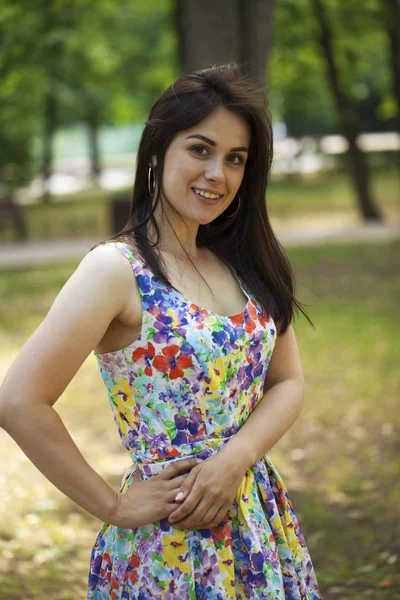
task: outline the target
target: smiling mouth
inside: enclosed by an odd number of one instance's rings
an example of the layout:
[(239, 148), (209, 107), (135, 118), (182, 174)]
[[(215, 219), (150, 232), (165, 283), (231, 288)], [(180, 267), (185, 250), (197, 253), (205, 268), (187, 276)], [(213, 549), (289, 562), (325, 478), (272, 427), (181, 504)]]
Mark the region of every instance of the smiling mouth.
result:
[(206, 197), (212, 199), (217, 199), (223, 195), (219, 193), (210, 191), (211, 190), (204, 190), (200, 188), (192, 188), (195, 192), (204, 197)]
[(193, 193), (197, 199), (201, 201), (206, 204), (210, 204), (212, 205), (216, 204), (220, 201), (223, 196), (224, 195), (220, 195), (216, 198), (214, 194), (208, 194), (208, 196), (214, 196), (212, 197), (208, 197), (199, 193), (193, 188), (192, 189)]

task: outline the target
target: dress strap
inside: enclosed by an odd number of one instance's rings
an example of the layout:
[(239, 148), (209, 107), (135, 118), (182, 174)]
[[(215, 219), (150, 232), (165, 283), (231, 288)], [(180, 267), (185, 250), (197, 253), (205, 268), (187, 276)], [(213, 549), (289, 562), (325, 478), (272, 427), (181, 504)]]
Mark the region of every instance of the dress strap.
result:
[(145, 261), (137, 249), (127, 242), (116, 240), (109, 240), (111, 241), (104, 242), (103, 245), (113, 245), (125, 256), (131, 265), (132, 270), (137, 282), (140, 293), (142, 297), (149, 292), (151, 285), (151, 273)]
[(230, 267), (234, 276), (236, 279), (242, 291), (249, 301), (253, 299), (253, 297), (247, 290), (233, 267)]

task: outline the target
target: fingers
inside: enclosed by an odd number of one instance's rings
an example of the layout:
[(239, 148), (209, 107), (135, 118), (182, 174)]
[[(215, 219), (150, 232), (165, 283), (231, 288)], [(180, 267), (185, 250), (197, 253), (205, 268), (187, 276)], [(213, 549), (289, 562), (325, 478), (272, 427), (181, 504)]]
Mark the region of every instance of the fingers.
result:
[(222, 521), (227, 521), (229, 520), (228, 511), (227, 507), (222, 506), (210, 523), (204, 525), (204, 528), (208, 528), (215, 527), (221, 524)]
[[(169, 518), (169, 522), (171, 523), (179, 521), (183, 519), (191, 513), (192, 513), (202, 499), (203, 494), (202, 490), (200, 486), (193, 486), (189, 494), (181, 505), (177, 509)], [(187, 482), (190, 478), (189, 476), (182, 486), (186, 486)]]
[[(209, 507), (205, 501), (201, 501), (186, 517), (182, 518), (177, 521), (171, 519), (171, 514), (169, 518), (170, 523), (177, 527), (178, 529), (182, 528), (195, 527), (202, 527), (201, 523), (202, 523), (204, 519), (204, 515), (208, 512)], [(175, 519), (175, 516), (172, 518)]]
[(195, 527), (201, 529), (208, 529), (219, 526), (223, 521), (229, 519), (226, 506), (223, 506), (216, 510), (216, 506), (211, 506), (208, 510), (204, 503), (200, 503), (193, 512), (186, 518), (174, 523), (173, 526), (179, 529), (183, 529), (191, 527)]
[(187, 476), (186, 474), (184, 481), (180, 485), (175, 498), (175, 501), (181, 503), (188, 497), (192, 490), (194, 484), (199, 473), (199, 469), (193, 469)]
[(211, 505), (204, 515), (202, 519), (198, 524), (196, 522), (196, 526), (203, 528), (207, 528), (211, 527), (216, 520), (218, 514), (221, 509), (218, 505)]
[(189, 476), (187, 473), (182, 475), (176, 476), (176, 477), (166, 481), (165, 484), (168, 490), (174, 490), (176, 495), (179, 490), (185, 481)]
[(171, 479), (187, 471), (192, 469), (203, 461), (200, 459), (192, 458), (187, 459), (179, 460), (166, 468), (157, 476), (161, 479)]

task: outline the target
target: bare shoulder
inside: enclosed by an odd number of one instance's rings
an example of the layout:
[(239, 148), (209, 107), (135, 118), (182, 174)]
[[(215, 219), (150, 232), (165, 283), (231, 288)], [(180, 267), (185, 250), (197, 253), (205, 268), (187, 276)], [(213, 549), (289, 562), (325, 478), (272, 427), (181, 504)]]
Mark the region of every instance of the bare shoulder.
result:
[(133, 273), (131, 264), (125, 255), (113, 244), (104, 244), (96, 247), (87, 254), (82, 260), (71, 279), (76, 281), (70, 281), (70, 285), (85, 288), (89, 286), (96, 289), (96, 294), (99, 301), (103, 300), (109, 306), (114, 304), (114, 317), (119, 316), (123, 322), (132, 320), (132, 314), (141, 315), (141, 301), (136, 279)]
[(106, 275), (114, 275), (115, 278), (122, 277), (132, 276), (131, 269), (129, 262), (125, 256), (118, 249), (115, 244), (104, 244), (95, 247), (84, 256), (78, 268), (83, 268), (93, 272), (93, 274)]

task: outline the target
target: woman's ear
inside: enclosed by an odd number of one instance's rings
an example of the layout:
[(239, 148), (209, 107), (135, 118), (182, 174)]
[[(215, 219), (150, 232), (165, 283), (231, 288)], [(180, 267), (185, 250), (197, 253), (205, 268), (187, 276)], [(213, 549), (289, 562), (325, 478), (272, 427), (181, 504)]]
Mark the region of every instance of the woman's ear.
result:
[(157, 166), (157, 159), (156, 155), (153, 155), (151, 158), (151, 166), (154, 168), (158, 167)]

